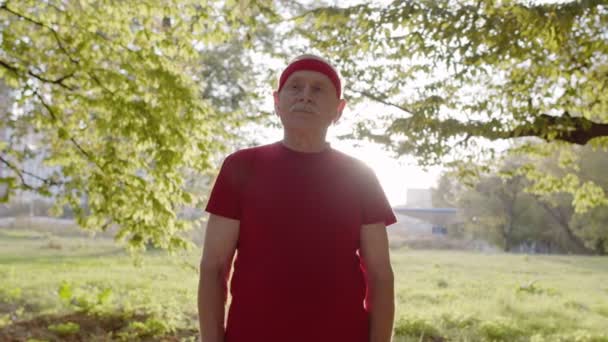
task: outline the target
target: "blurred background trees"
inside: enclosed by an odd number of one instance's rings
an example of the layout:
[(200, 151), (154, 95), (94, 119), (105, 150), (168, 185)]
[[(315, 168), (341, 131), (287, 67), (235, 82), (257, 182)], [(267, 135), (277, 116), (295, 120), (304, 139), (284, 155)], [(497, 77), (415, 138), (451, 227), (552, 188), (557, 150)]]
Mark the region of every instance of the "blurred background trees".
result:
[(182, 247), (188, 242), (181, 237), (199, 215), (219, 160), (233, 148), (260, 142), (260, 132), (271, 123), (272, 109), (267, 102), (276, 72), (290, 58), (301, 53), (320, 53), (336, 63), (345, 78), (346, 93), (354, 120), (350, 138), (382, 144), (397, 157), (414, 156), (422, 166), (443, 164), (447, 171), (438, 182), (437, 203), (461, 208), (467, 220), (457, 234), (483, 237), (510, 251), (528, 242), (549, 250), (582, 253), (605, 253), (608, 246), (606, 152), (608, 145), (608, 8), (604, 1), (540, 2), (465, 0), (362, 2), (339, 6), (318, 0), (304, 3), (281, 1), (178, 1), (162, 0), (109, 4), (96, 1), (5, 1), (0, 1), (0, 194), (4, 203), (17, 194), (32, 193), (52, 199), (56, 216), (64, 210), (74, 215), (81, 227), (94, 230), (116, 227), (119, 235), (137, 248), (149, 244), (164, 248)]

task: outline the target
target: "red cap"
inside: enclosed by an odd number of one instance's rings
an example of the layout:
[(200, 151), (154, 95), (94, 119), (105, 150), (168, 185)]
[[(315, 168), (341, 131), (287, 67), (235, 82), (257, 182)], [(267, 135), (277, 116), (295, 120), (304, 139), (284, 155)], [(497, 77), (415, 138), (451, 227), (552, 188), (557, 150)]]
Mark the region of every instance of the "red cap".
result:
[(278, 91), (280, 91), (291, 74), (297, 71), (304, 70), (319, 72), (327, 76), (333, 84), (336, 89), (336, 94), (339, 99), (341, 95), (341, 83), (340, 79), (338, 75), (330, 65), (320, 60), (311, 58), (304, 58), (291, 63), (287, 67), (282, 73), (279, 80), (279, 84)]

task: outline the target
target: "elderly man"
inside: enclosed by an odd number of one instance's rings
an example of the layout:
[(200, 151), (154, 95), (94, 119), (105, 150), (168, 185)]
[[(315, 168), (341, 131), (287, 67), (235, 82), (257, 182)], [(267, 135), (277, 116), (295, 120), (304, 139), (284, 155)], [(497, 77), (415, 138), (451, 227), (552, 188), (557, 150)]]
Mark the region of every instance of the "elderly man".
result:
[[(274, 98), (275, 108), (284, 128), (283, 141), (238, 151), (225, 158), (205, 211), (210, 212), (201, 262), (198, 301), (202, 342), (385, 342), (391, 339), (394, 311), (393, 272), (390, 264), (386, 226), (397, 221), (373, 172), (363, 163), (332, 148), (326, 141), (327, 128), (339, 119), (346, 103), (341, 97), (341, 80), (333, 66), (321, 57), (304, 55), (293, 60), (282, 72)], [(233, 264), (230, 288), (231, 300), (226, 323), (224, 322), (228, 279)]]

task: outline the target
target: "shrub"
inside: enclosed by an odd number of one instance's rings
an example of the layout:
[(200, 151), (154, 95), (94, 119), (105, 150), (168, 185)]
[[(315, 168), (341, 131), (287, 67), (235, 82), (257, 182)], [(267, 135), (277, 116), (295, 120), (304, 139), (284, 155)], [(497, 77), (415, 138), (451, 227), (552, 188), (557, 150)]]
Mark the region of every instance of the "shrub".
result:
[(56, 333), (62, 336), (65, 336), (75, 334), (79, 332), (81, 327), (77, 324), (72, 322), (67, 322), (65, 323), (56, 324), (50, 325), (48, 326), (48, 330)]
[(46, 246), (46, 248), (50, 249), (61, 250), (63, 247), (61, 243), (56, 240), (51, 240), (53, 239), (49, 240)]
[(568, 301), (563, 305), (567, 308), (573, 309), (579, 311), (589, 311), (589, 308), (584, 304), (574, 301)]
[(136, 321), (130, 323), (126, 330), (119, 333), (117, 336), (124, 340), (132, 340), (140, 338), (158, 337), (172, 332), (173, 329), (163, 322), (157, 319), (152, 318), (148, 318), (145, 322)]
[(442, 314), (441, 319), (446, 328), (451, 329), (470, 329), (475, 326), (478, 326), (481, 322), (479, 319), (472, 316), (460, 314), (454, 315)]
[(554, 289), (541, 287), (535, 283), (537, 282), (535, 281), (528, 282), (530, 283), (520, 285), (516, 290), (517, 293), (520, 294), (524, 293), (528, 294), (539, 295), (543, 295), (555, 296), (560, 294)]
[(58, 295), (60, 298), (66, 305), (74, 307), (78, 311), (88, 313), (100, 310), (102, 307), (110, 302), (112, 298), (112, 288), (100, 288), (96, 286), (91, 286), (78, 288), (74, 288), (70, 283), (63, 281), (58, 290)]
[(524, 331), (508, 322), (502, 321), (491, 321), (487, 322), (484, 322), (480, 325), (479, 330), (480, 335), (487, 340), (494, 341), (514, 341), (524, 335)]
[(440, 334), (438, 329), (432, 324), (423, 319), (417, 318), (401, 318), (397, 323), (394, 331), (396, 336), (408, 336), (418, 338), (421, 340), (430, 339), (441, 339)]
[(604, 317), (608, 318), (608, 306), (601, 306), (595, 310), (595, 312)]

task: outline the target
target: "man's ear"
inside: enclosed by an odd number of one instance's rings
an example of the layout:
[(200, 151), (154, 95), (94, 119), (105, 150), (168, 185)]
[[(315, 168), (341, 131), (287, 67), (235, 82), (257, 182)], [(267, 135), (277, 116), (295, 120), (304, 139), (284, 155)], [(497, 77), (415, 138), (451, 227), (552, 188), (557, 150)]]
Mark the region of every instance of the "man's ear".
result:
[(273, 91), (273, 95), (274, 105), (275, 114), (278, 115), (279, 113), (278, 109), (279, 103), (279, 95), (278, 91)]
[(341, 117), (346, 105), (346, 101), (345, 99), (341, 99), (338, 105), (337, 112), (336, 116), (333, 121), (334, 124), (338, 122), (338, 121)]

